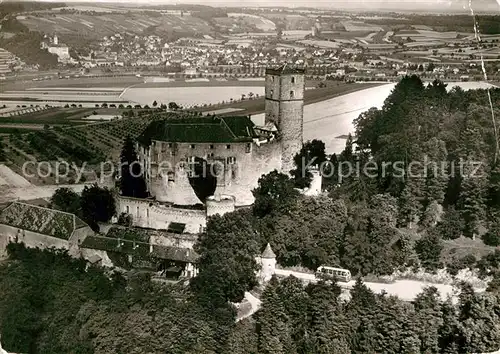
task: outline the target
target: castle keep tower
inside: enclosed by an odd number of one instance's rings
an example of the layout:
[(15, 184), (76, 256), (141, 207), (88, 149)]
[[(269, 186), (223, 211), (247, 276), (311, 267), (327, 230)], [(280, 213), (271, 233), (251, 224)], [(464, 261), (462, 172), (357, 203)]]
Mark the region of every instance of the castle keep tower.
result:
[(271, 122), (275, 124), (278, 128), (282, 151), (282, 172), (287, 173), (295, 168), (293, 158), (301, 149), (303, 142), (303, 114), (305, 82), (304, 70), (295, 68), (287, 67), (286, 66), (276, 69), (266, 69), (265, 95), (266, 99), (265, 110), (265, 120), (266, 124)]

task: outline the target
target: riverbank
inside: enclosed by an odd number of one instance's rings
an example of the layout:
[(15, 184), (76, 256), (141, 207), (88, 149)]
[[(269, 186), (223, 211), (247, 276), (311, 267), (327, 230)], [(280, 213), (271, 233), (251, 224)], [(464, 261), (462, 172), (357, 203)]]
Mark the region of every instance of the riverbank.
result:
[[(333, 81), (332, 82), (328, 82), (326, 87), (310, 89), (305, 91), (304, 96), (304, 104), (307, 105), (316, 103), (362, 90), (383, 85), (382, 83), (349, 83)], [(198, 111), (205, 112), (221, 111), (224, 110), (228, 113), (220, 113), (221, 116), (234, 115), (236, 111), (238, 115), (250, 115), (263, 113), (265, 110), (265, 97), (259, 97), (259, 98), (233, 102), (227, 102), (197, 109)]]

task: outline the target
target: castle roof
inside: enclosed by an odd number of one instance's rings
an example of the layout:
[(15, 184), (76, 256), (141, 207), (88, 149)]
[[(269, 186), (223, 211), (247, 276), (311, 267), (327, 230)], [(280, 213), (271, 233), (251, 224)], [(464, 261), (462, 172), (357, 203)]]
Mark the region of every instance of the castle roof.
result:
[(223, 143), (246, 142), (250, 142), (258, 136), (254, 130), (254, 124), (247, 116), (236, 116), (234, 117), (182, 117), (152, 122), (144, 131), (138, 139), (139, 142), (144, 145), (150, 145), (152, 140), (177, 143)]
[(84, 227), (89, 226), (73, 214), (35, 205), (18, 202), (13, 202), (0, 212), (0, 224), (6, 225), (33, 232), (66, 240), (68, 240), (75, 230)]
[(262, 252), (261, 258), (276, 258), (276, 256), (271, 247), (269, 243), (268, 243), (263, 253)]

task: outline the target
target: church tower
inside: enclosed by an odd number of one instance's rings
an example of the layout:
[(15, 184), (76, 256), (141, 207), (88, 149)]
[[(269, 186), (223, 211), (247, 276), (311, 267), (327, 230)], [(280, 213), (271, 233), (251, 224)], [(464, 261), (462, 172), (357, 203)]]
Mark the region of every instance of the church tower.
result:
[(302, 147), (303, 141), (303, 115), (305, 80), (304, 70), (285, 66), (278, 69), (266, 69), (265, 94), (266, 101), (265, 106), (265, 119), (266, 123), (272, 122), (277, 126), (282, 150), (282, 172), (287, 173), (295, 168), (293, 158), (299, 152)]

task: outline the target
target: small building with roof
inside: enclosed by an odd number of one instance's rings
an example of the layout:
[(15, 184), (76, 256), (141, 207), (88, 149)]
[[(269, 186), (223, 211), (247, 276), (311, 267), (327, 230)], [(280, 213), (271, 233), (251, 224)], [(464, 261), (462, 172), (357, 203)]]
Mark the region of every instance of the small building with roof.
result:
[(275, 273), (276, 267), (276, 256), (271, 247), (268, 242), (262, 254), (257, 258), (257, 262), (260, 263), (261, 267), (259, 276), (264, 282), (270, 280)]
[(84, 222), (73, 214), (68, 213), (33, 204), (30, 204), (16, 201), (11, 203), (0, 212), (0, 257), (5, 256), (6, 248), (7, 244), (11, 242), (23, 242), (27, 247), (44, 249), (49, 248), (63, 249), (68, 250), (71, 255), (78, 255), (78, 243), (87, 236), (94, 234), (93, 230)]
[(116, 266), (125, 269), (139, 269), (156, 272), (159, 277), (165, 277), (169, 279), (176, 280), (182, 277), (189, 278), (196, 276), (198, 272), (196, 264), (199, 257), (197, 253), (190, 247), (186, 247), (163, 244), (153, 244), (149, 234), (146, 230), (116, 228), (111, 230), (105, 235), (94, 235), (86, 237), (80, 245), (81, 256), (86, 259), (96, 264), (109, 267)]

